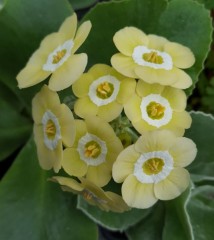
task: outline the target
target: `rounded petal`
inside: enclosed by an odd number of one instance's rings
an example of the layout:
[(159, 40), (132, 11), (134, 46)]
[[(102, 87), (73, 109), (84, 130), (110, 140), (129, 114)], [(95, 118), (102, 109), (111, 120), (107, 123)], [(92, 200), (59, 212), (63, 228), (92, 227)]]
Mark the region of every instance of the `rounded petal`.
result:
[(85, 121), (77, 119), (75, 119), (76, 134), (75, 141), (73, 147), (77, 147), (78, 145), (79, 139), (84, 136), (87, 132), (87, 130), (86, 126)]
[(120, 89), (117, 97), (117, 101), (122, 104), (126, 103), (134, 94), (135, 93), (136, 83), (135, 79), (130, 78), (126, 78), (122, 80), (120, 85)]
[(134, 169), (134, 165), (136, 161), (140, 156), (140, 154), (139, 153), (135, 151), (134, 145), (131, 145), (125, 149), (118, 155), (117, 159), (113, 165), (112, 172), (113, 178), (115, 182), (120, 183), (124, 181), (128, 176), (129, 175), (133, 173)]
[(43, 115), (44, 115), (45, 111), (54, 109), (57, 105), (57, 107), (60, 106), (60, 100), (58, 95), (56, 92), (52, 91), (45, 85), (41, 88), (41, 90), (35, 96), (32, 101), (32, 113), (34, 121), (34, 122), (38, 124), (41, 123)]
[(148, 42), (148, 39), (145, 33), (139, 29), (138, 29), (134, 27), (126, 27), (122, 29), (115, 33), (113, 40), (118, 50), (125, 55), (130, 56), (132, 56), (133, 51), (136, 46), (142, 45), (147, 46)]
[(178, 43), (170, 42), (169, 42), (165, 44), (164, 51), (168, 53), (172, 58), (173, 59), (173, 63), (176, 67), (184, 69), (189, 68), (194, 64), (195, 60), (195, 58), (193, 54), (190, 49)]
[(87, 171), (87, 167), (86, 163), (82, 160), (80, 158), (79, 154), (76, 149), (72, 148), (67, 148), (63, 151), (63, 155), (62, 166), (66, 173), (70, 174), (68, 175), (74, 176), (81, 177), (85, 175)]
[(84, 97), (79, 99), (75, 102), (74, 109), (74, 111), (79, 117), (84, 118), (89, 115), (95, 116), (96, 114), (97, 116), (98, 108), (89, 98), (90, 97)]
[(72, 49), (72, 53), (76, 52), (77, 49), (81, 46), (88, 36), (89, 33), (91, 29), (91, 25), (92, 26), (90, 21), (87, 21), (85, 22), (81, 25), (80, 26), (77, 31), (74, 41), (74, 45)]
[(86, 176), (86, 179), (90, 180), (92, 182), (98, 186), (101, 187), (105, 186), (110, 180), (111, 178), (111, 168), (110, 168), (104, 163), (98, 166), (89, 166), (88, 169)]
[(185, 92), (179, 89), (177, 89), (169, 87), (165, 87), (161, 95), (169, 101), (170, 105), (171, 106), (173, 110), (179, 111), (183, 111), (186, 107), (186, 103), (187, 99)]
[(179, 139), (178, 137), (172, 147), (169, 150), (170, 153), (173, 157), (174, 161), (174, 166), (177, 167), (185, 167), (189, 165), (195, 159), (197, 152), (196, 144), (190, 139), (184, 137), (180, 137)]
[(111, 59), (111, 63), (114, 68), (119, 72), (124, 75), (128, 77), (134, 78), (138, 78), (138, 77), (134, 71), (136, 66), (137, 66), (135, 62), (133, 61), (132, 57), (128, 57), (123, 55), (124, 54), (118, 53), (114, 55), (113, 55)]
[(40, 165), (42, 169), (49, 170), (53, 168), (56, 173), (61, 169), (62, 155), (62, 141), (59, 140), (55, 150), (51, 150), (49, 149), (45, 146), (43, 138), (44, 138), (43, 130), (42, 126), (40, 126), (34, 125), (34, 138), (37, 148), (37, 155), (39, 162)]
[(62, 24), (59, 30), (59, 32), (65, 35), (67, 37), (65, 38), (73, 39), (75, 35), (77, 26), (77, 16), (74, 12), (72, 15), (72, 16), (69, 17), (65, 19), (65, 20)]
[(142, 116), (141, 118), (141, 111), (140, 107), (141, 101), (140, 97), (138, 97), (135, 93), (130, 100), (124, 105), (124, 110), (126, 115), (129, 119), (129, 120), (133, 121), (137, 121), (141, 120)]
[(154, 193), (153, 184), (145, 184), (138, 182), (138, 181), (135, 176), (131, 175), (125, 179), (125, 180), (122, 186), (122, 196), (124, 200), (127, 204), (128, 206), (143, 209), (145, 209), (150, 207), (156, 203), (158, 199), (155, 197)]
[(163, 86), (159, 84), (149, 84), (143, 81), (144, 80), (139, 80), (137, 84), (136, 90), (137, 94), (141, 97), (144, 97), (150, 94), (161, 94), (164, 89), (164, 86)]
[(64, 104), (63, 103), (60, 107), (60, 114), (59, 118), (60, 122), (61, 132), (63, 144), (65, 144), (65, 146), (70, 147), (73, 145), (75, 139), (76, 133), (76, 128), (73, 115), (70, 109)]
[(140, 153), (146, 153), (144, 152), (167, 150), (172, 146), (176, 138), (175, 134), (173, 132), (166, 130), (158, 130), (156, 131), (146, 132), (138, 139), (134, 145), (135, 146), (135, 150)]
[(119, 116), (122, 111), (123, 107), (123, 106), (115, 101), (110, 103), (106, 105), (104, 105), (99, 107), (98, 110), (97, 116), (103, 119), (108, 122), (112, 121), (113, 120)]
[(154, 189), (155, 195), (158, 199), (163, 200), (170, 200), (175, 198), (179, 196), (188, 186), (190, 182), (190, 178), (189, 173), (186, 169), (182, 168), (177, 168), (173, 169), (167, 178), (155, 184), (154, 185)]
[(94, 80), (96, 80), (96, 79), (105, 75), (110, 75), (112, 72), (113, 68), (105, 64), (96, 64), (94, 65), (89, 69), (88, 73), (90, 73), (93, 77)]
[(157, 50), (162, 51), (164, 51), (164, 48), (165, 44), (169, 41), (166, 38), (159, 36), (151, 34), (149, 34), (148, 37), (149, 41), (148, 46), (148, 48)]
[(92, 75), (88, 73), (83, 73), (81, 77), (76, 81), (73, 83), (72, 88), (73, 92), (76, 96), (80, 98), (80, 97), (84, 97), (88, 95), (89, 89), (90, 84), (94, 81), (94, 79)]
[(83, 53), (79, 54), (77, 54), (69, 57), (69, 59), (58, 69), (53, 73), (49, 81), (49, 88), (54, 91), (59, 91), (69, 87), (70, 86), (79, 78), (84, 71), (87, 64), (87, 55)]
[(144, 134), (145, 131), (149, 131), (156, 130), (157, 128), (157, 127), (150, 125), (145, 121), (142, 119), (137, 121), (132, 121), (132, 124), (137, 131), (142, 134)]
[(61, 185), (64, 186), (65, 186), (71, 189), (72, 190), (79, 192), (83, 191), (84, 189), (82, 185), (75, 180), (71, 178), (58, 176), (55, 176), (50, 179), (57, 182)]

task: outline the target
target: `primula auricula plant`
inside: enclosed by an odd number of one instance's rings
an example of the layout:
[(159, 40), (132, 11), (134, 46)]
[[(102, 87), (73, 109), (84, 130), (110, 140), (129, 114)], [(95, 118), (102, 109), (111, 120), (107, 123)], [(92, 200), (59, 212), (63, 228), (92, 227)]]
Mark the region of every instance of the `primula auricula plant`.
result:
[[(114, 34), (113, 41), (120, 52), (113, 55), (111, 59), (112, 66), (97, 63), (84, 73), (87, 62), (87, 57), (85, 53), (75, 54), (76, 51), (86, 39), (91, 28), (90, 21), (84, 22), (76, 32), (77, 18), (75, 14), (65, 20), (58, 32), (48, 35), (41, 43), (40, 47), (32, 56), (26, 66), (17, 76), (18, 83), (20, 88), (30, 87), (44, 80), (51, 75), (48, 86), (44, 85), (40, 91), (33, 99), (34, 134), (40, 166), (46, 170), (53, 169), (57, 174), (62, 167), (68, 176), (53, 176), (51, 180), (60, 184), (63, 190), (82, 195), (85, 200), (105, 211), (122, 212), (127, 211), (132, 208), (149, 208), (159, 200), (169, 200), (177, 197), (190, 185), (190, 175), (184, 167), (188, 166), (195, 158), (197, 151), (196, 146), (191, 139), (183, 137), (185, 130), (191, 126), (191, 116), (185, 111), (186, 105), (186, 96), (183, 90), (191, 86), (192, 81), (189, 75), (183, 70), (192, 66), (195, 61), (194, 55), (189, 48), (156, 35), (147, 35), (141, 30), (134, 27), (125, 27)], [(57, 91), (69, 88), (77, 98), (72, 109), (60, 102)], [(109, 184), (111, 180), (121, 184), (121, 194), (101, 189)]]

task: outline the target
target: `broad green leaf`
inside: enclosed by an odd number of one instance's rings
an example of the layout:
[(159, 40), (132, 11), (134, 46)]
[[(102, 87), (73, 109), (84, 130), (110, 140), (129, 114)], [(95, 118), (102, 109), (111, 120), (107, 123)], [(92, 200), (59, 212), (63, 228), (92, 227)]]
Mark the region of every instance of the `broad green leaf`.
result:
[(196, 182), (209, 179), (210, 180), (214, 180), (213, 171), (214, 173), (214, 162), (213, 158), (214, 154), (214, 146), (213, 148), (214, 140), (214, 119), (211, 115), (205, 114), (201, 112), (191, 112), (191, 116), (193, 121), (190, 129), (186, 130), (185, 136), (193, 140), (196, 144), (198, 150), (196, 158), (191, 164), (188, 168), (188, 169), (193, 176), (193, 180), (198, 181)]
[(20, 100), (23, 99), (30, 113), (30, 106), (32, 97), (39, 88), (37, 87), (33, 87), (21, 90), (17, 88), (16, 74), (24, 67), (32, 53), (38, 48), (41, 40), (48, 34), (57, 30), (65, 18), (72, 13), (71, 5), (65, 0), (25, 0), (7, 0), (3, 8), (0, 12), (0, 31), (1, 35), (0, 40), (0, 78), (5, 84), (19, 96)]
[(210, 9), (214, 8), (214, 1), (212, 0), (196, 0), (194, 1), (198, 1), (198, 3), (204, 4), (206, 8)]
[(162, 240), (162, 232), (164, 221), (164, 206), (160, 201), (158, 204), (153, 207), (153, 209), (149, 215), (144, 219), (126, 231), (126, 233), (128, 236), (129, 240)]
[(81, 10), (79, 9), (87, 8), (91, 6), (97, 2), (97, 0), (68, 0), (71, 4), (74, 10)]
[(75, 195), (62, 192), (59, 186), (47, 180), (52, 174), (41, 169), (38, 165), (35, 146), (32, 140), (27, 143), (27, 144), (18, 157), (0, 184), (0, 239), (15, 240), (65, 240), (78, 239), (97, 240), (97, 226), (91, 221), (80, 211), (76, 209), (76, 197)]
[(106, 212), (101, 210), (97, 207), (89, 204), (81, 197), (79, 197), (78, 200), (78, 209), (80, 209), (90, 218), (98, 224), (108, 229), (113, 230), (118, 230), (123, 231), (129, 227), (134, 225), (142, 219), (143, 219), (149, 214), (150, 210), (147, 210), (133, 209), (129, 211), (122, 213)]
[(19, 113), (10, 105), (5, 101), (2, 99), (0, 99), (0, 110), (1, 114), (0, 121), (0, 148), (1, 146), (0, 153), (0, 160), (2, 160), (9, 156), (12, 153), (21, 146), (25, 144), (26, 140), (28, 139), (31, 134), (32, 129), (32, 125), (30, 121), (24, 117)]
[(186, 207), (189, 200), (191, 191), (191, 187), (189, 187), (184, 193), (177, 198), (173, 200), (165, 202), (166, 210), (165, 222), (162, 237), (163, 235), (163, 240), (172, 240), (170, 239), (177, 240), (194, 240), (193, 230), (192, 229), (192, 225)]
[(210, 14), (203, 6), (191, 0), (173, 0), (168, 3), (164, 0), (130, 0), (132, 1), (110, 2), (98, 4), (84, 18), (92, 20), (93, 29), (83, 47), (81, 49), (89, 54), (89, 65), (92, 65), (96, 63), (105, 63), (109, 64), (111, 56), (115, 53), (118, 52), (114, 46), (112, 39), (115, 32), (124, 27), (132, 25), (141, 29), (148, 34), (155, 34), (166, 37), (170, 40), (186, 45), (192, 50), (196, 58), (194, 66), (187, 70), (193, 80), (193, 86), (186, 92), (190, 94), (197, 80), (199, 74), (203, 68), (203, 63), (207, 55), (211, 41), (212, 28)]
[(193, 190), (190, 200), (187, 206), (187, 210), (190, 216), (190, 219), (192, 226), (195, 238), (195, 240), (212, 240), (213, 238), (213, 233), (214, 211), (214, 186), (210, 186), (206, 185), (205, 186), (201, 186)]

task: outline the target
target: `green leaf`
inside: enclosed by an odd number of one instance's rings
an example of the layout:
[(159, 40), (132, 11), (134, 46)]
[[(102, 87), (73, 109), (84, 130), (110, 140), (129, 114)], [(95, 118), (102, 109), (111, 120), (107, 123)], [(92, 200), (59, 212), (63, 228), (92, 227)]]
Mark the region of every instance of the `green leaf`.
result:
[(193, 190), (190, 200), (188, 203), (187, 207), (187, 211), (189, 212), (192, 226), (195, 238), (195, 240), (213, 240), (213, 233), (214, 211), (214, 186), (210, 186), (206, 185), (208, 186), (202, 186), (197, 188)]
[(114, 33), (125, 26), (135, 26), (141, 29), (148, 34), (155, 34), (166, 37), (170, 40), (186, 45), (192, 50), (196, 58), (194, 66), (187, 70), (193, 80), (193, 86), (186, 92), (190, 94), (197, 80), (199, 74), (203, 68), (203, 63), (207, 55), (211, 41), (212, 27), (212, 23), (209, 12), (203, 6), (191, 0), (173, 0), (168, 3), (164, 0), (131, 0), (133, 1), (111, 2), (98, 4), (86, 15), (84, 20), (91, 19), (93, 27), (89, 37), (81, 49), (89, 54), (89, 64), (90, 66), (96, 63), (104, 63), (109, 64), (112, 55), (117, 52), (112, 40)]
[(129, 211), (122, 213), (106, 212), (101, 210), (97, 207), (89, 204), (81, 197), (78, 198), (78, 203), (77, 207), (83, 211), (86, 215), (98, 224), (108, 229), (112, 230), (116, 230), (123, 231), (129, 227), (135, 224), (145, 217), (149, 214), (150, 210), (147, 210), (133, 209)]
[(0, 103), (1, 114), (0, 123), (0, 144), (1, 148), (0, 155), (0, 160), (2, 160), (9, 156), (12, 153), (26, 142), (30, 135), (32, 130), (32, 125), (30, 121), (24, 117), (19, 114), (14, 108), (1, 98)]
[(211, 115), (205, 114), (201, 112), (191, 112), (191, 116), (193, 121), (190, 129), (186, 130), (185, 136), (193, 140), (196, 144), (198, 151), (196, 158), (193, 162), (188, 168), (188, 169), (193, 176), (193, 180), (199, 181), (203, 181), (207, 178), (212, 179), (214, 180), (213, 174), (214, 168), (214, 160), (213, 162), (214, 150), (213, 146), (214, 140), (214, 134), (213, 136), (214, 128), (214, 119)]
[(90, 7), (91, 6), (97, 2), (97, 0), (68, 0), (71, 4), (74, 10), (78, 10)]
[(144, 219), (138, 223), (134, 226), (127, 230), (126, 232), (127, 236), (128, 234), (129, 240), (143, 240), (141, 239), (150, 240), (162, 240), (162, 232), (164, 221), (164, 205), (160, 202), (154, 206), (153, 209), (149, 215), (149, 216)]
[(0, 44), (0, 78), (10, 89), (16, 93), (20, 100), (24, 102), (30, 113), (30, 106), (32, 98), (39, 88), (38, 86), (22, 90), (17, 89), (17, 85), (16, 76), (20, 70), (24, 67), (32, 53), (38, 48), (41, 40), (48, 34), (57, 30), (63, 21), (67, 16), (71, 15), (72, 11), (71, 7), (66, 0), (30, 0), (32, 1), (24, 0), (7, 0), (3, 8), (0, 12), (0, 27), (1, 31)]
[(214, 8), (214, 1), (212, 0), (194, 0), (197, 1), (202, 4), (204, 4), (206, 8), (210, 9)]
[(184, 193), (177, 198), (173, 200), (165, 202), (166, 210), (166, 214), (163, 235), (163, 240), (172, 240), (170, 239), (177, 240), (194, 240), (194, 238), (191, 221), (190, 221), (188, 212), (187, 211), (186, 207), (190, 197), (191, 187), (189, 187)]
[(50, 174), (40, 169), (37, 159), (36, 150), (32, 140), (27, 143), (27, 144), (18, 157), (0, 184), (0, 239), (15, 240), (59, 240), (82, 239), (93, 240), (97, 239), (97, 226), (91, 221), (80, 211), (76, 209), (76, 197), (75, 195), (62, 192), (59, 186), (46, 180), (50, 177)]

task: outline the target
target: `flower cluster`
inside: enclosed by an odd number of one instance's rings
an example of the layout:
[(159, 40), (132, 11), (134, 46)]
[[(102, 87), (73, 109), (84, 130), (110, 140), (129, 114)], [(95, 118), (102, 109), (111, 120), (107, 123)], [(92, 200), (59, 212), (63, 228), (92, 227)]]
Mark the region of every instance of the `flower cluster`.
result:
[[(58, 32), (51, 34), (44, 38), (38, 50), (32, 55), (25, 68), (18, 74), (17, 79), (20, 88), (32, 86), (44, 80), (50, 75), (48, 86), (44, 85), (32, 100), (34, 127), (34, 134), (40, 166), (46, 170), (53, 169), (57, 174), (62, 168), (69, 177), (54, 176), (51, 180), (61, 185), (62, 190), (81, 195), (89, 204), (96, 205), (101, 209), (105, 211), (123, 212), (128, 210), (132, 207), (139, 208), (149, 208), (159, 200), (168, 200), (177, 197), (188, 187), (190, 180), (189, 172), (184, 168), (194, 160), (197, 150), (192, 140), (183, 137), (185, 130), (191, 126), (191, 116), (185, 111), (187, 98), (183, 90), (192, 85), (191, 77), (182, 69), (190, 68), (194, 63), (195, 59), (190, 49), (180, 44), (169, 41), (163, 37), (152, 35), (147, 35), (135, 27), (125, 27), (114, 34), (113, 41), (120, 52), (112, 56), (111, 61), (112, 66), (104, 64), (96, 64), (84, 73), (87, 63), (87, 55), (83, 53), (75, 54), (77, 50), (86, 39), (91, 29), (90, 21), (85, 22), (77, 29), (77, 18), (74, 14), (65, 20)], [(70, 87), (73, 101), (70, 108), (61, 102), (57, 92)], [(112, 177), (115, 182), (121, 184), (121, 193), (106, 192), (102, 189), (111, 182)]]

